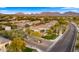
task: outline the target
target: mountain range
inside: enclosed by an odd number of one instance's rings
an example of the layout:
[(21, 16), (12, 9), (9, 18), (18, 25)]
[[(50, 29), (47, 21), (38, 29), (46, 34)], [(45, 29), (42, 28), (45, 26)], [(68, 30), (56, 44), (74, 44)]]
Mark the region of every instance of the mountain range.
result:
[(39, 14), (31, 14), (33, 15), (37, 15), (50, 16), (79, 16), (79, 13), (75, 12), (67, 12), (63, 13), (55, 12), (43, 12)]
[(14, 15), (27, 15), (40, 16), (79, 16), (79, 13), (75, 12), (73, 12), (69, 11), (71, 12), (66, 12), (62, 13), (58, 12), (47, 12), (35, 13), (28, 14), (27, 12), (27, 14), (20, 12), (19, 12)]

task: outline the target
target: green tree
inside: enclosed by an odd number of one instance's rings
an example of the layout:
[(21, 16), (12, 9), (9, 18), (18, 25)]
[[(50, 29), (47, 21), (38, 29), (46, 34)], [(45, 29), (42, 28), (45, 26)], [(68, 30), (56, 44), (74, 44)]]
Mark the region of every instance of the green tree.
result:
[(30, 34), (34, 31), (29, 28), (26, 28), (25, 31), (27, 35), (32, 35)]
[(48, 29), (47, 32), (47, 34), (52, 34), (52, 29)]
[(37, 31), (33, 31), (35, 32), (31, 32), (31, 36), (37, 37), (41, 37), (41, 33)]
[(17, 37), (18, 38), (14, 38), (10, 44), (10, 45), (7, 46), (7, 51), (12, 52), (20, 52), (24, 50), (26, 46), (25, 41), (24, 42), (21, 38)]

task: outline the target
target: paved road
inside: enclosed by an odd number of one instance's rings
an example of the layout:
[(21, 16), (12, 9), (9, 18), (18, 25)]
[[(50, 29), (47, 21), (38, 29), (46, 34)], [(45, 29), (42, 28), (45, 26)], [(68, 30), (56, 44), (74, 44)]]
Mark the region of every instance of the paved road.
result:
[[(30, 41), (27, 41), (29, 45), (28, 46), (38, 49), (38, 51), (46, 51), (46, 52), (71, 52), (71, 51), (74, 51), (75, 41), (76, 41), (76, 36), (77, 36), (77, 29), (76, 29), (76, 26), (73, 24), (71, 23), (63, 35), (61, 36), (62, 37), (56, 40), (56, 42), (50, 42), (50, 41), (49, 42), (48, 41), (46, 43), (49, 43), (45, 45), (46, 44), (42, 45), (40, 43), (36, 43), (30, 40)], [(44, 42), (44, 41), (43, 41)], [(50, 44), (49, 44), (50, 43)]]
[(62, 37), (56, 42), (49, 47), (46, 51), (51, 52), (70, 52), (74, 51), (75, 43), (76, 42), (77, 30), (74, 24), (70, 24), (67, 30), (63, 35), (63, 37)]
[(41, 43), (39, 42), (37, 42), (33, 40), (27, 40), (25, 37), (26, 45), (26, 46), (31, 48), (36, 49), (39, 51), (43, 51), (47, 49), (53, 42), (54, 41), (50, 42), (52, 41), (43, 41), (43, 39)]
[(0, 44), (2, 44), (9, 41), (10, 40), (5, 38), (1, 36), (0, 37)]

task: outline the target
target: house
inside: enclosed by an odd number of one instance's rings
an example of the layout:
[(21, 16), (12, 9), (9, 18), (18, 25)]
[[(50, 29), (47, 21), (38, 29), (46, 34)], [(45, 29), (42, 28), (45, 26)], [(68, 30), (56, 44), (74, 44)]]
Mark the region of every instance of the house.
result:
[(11, 30), (11, 26), (6, 26), (4, 25), (1, 27), (5, 29), (3, 30), (7, 30), (7, 31)]
[(11, 28), (10, 26), (6, 26), (5, 29), (6, 30), (8, 31), (12, 29)]
[(41, 24), (37, 26), (38, 25), (34, 26), (29, 27), (33, 30), (37, 31), (44, 30), (48, 30), (53, 24), (54, 26), (54, 22), (52, 21), (50, 22), (45, 24)]

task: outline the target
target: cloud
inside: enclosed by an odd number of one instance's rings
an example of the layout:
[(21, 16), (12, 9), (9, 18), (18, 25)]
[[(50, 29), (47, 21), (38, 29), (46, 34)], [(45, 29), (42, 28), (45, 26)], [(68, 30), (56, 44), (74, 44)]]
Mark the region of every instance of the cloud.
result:
[(5, 7), (0, 7), (1, 8), (7, 8)]
[(70, 12), (79, 12), (79, 8), (69, 7), (64, 7), (60, 9), (64, 12), (72, 11)]
[(63, 9), (75, 9), (72, 7), (62, 7), (64, 8), (60, 8)]
[(0, 10), (0, 13), (7, 12), (9, 11), (6, 10)]
[(15, 12), (10, 11), (6, 10), (0, 10), (0, 13), (9, 14), (14, 14)]
[(69, 11), (75, 12), (79, 12), (78, 10), (71, 10)]
[(38, 13), (40, 12), (36, 12), (26, 11), (16, 11), (4, 10), (0, 10), (0, 13), (7, 14), (14, 14), (20, 12), (27, 14), (28, 13), (29, 14), (34, 13), (32, 14), (37, 13)]
[(64, 7), (60, 9), (70, 10), (79, 9), (79, 8), (73, 7)]

